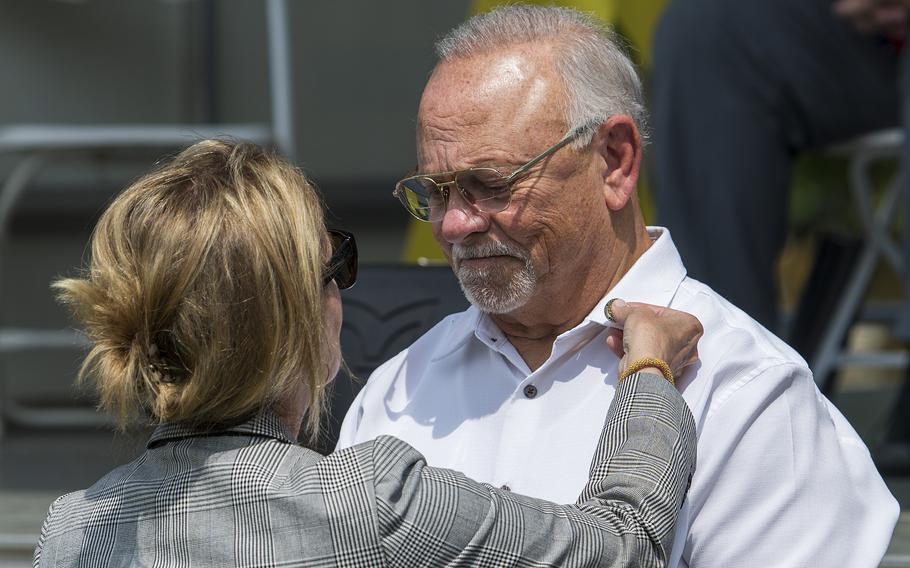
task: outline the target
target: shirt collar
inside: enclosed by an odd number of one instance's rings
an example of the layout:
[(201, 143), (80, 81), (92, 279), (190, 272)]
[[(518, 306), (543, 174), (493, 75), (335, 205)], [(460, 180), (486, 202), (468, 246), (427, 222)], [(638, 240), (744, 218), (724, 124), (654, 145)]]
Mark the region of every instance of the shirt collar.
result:
[(181, 423), (164, 423), (156, 427), (147, 444), (149, 448), (177, 439), (218, 435), (250, 435), (274, 438), (287, 443), (296, 444), (296, 441), (280, 419), (274, 412), (266, 410), (258, 413), (251, 418), (236, 425), (211, 428), (203, 428), (191, 426)]
[(613, 298), (619, 298), (629, 302), (639, 302), (665, 307), (669, 306), (686, 275), (686, 270), (668, 229), (656, 226), (647, 228), (652, 244), (613, 288), (598, 303), (579, 326), (580, 327), (590, 322), (606, 326), (611, 325), (605, 314), (606, 303)]

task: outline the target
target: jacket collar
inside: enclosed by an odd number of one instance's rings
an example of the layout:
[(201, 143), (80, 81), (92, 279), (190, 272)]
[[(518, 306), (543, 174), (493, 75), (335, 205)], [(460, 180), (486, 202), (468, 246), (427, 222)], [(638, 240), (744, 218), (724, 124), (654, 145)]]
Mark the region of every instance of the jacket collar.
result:
[(191, 426), (184, 423), (165, 423), (158, 425), (147, 443), (147, 447), (151, 448), (172, 440), (195, 437), (230, 435), (251, 435), (271, 438), (297, 445), (296, 441), (277, 415), (273, 411), (263, 410), (248, 419), (235, 425), (208, 427)]

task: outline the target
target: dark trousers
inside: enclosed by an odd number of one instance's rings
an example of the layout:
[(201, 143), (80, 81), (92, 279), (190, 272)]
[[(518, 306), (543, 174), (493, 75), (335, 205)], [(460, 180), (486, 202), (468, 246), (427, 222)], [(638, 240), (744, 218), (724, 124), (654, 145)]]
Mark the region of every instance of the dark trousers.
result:
[(899, 125), (902, 99), (910, 119), (910, 97), (898, 94), (899, 59), (895, 48), (880, 38), (860, 34), (832, 13), (830, 0), (672, 0), (655, 35), (652, 101), (654, 135), (655, 195), (660, 223), (668, 226), (692, 278), (702, 280), (772, 330), (777, 328), (775, 266), (786, 236), (787, 207), (793, 161), (798, 154), (874, 130)]

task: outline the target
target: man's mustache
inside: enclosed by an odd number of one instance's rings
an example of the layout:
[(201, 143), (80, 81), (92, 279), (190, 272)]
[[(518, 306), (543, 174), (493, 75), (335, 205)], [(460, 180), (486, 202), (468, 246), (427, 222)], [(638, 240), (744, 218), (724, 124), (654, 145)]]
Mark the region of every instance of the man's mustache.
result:
[(513, 244), (498, 242), (486, 242), (481, 244), (469, 245), (454, 244), (452, 247), (452, 259), (457, 262), (466, 259), (483, 258), (497, 256), (511, 256), (526, 261), (529, 257), (527, 251)]

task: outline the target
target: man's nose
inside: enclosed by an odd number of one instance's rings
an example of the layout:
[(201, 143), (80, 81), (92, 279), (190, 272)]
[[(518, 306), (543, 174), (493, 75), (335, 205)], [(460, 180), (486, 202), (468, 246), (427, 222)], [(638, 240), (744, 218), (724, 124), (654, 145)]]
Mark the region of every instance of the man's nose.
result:
[(485, 232), (489, 229), (490, 222), (489, 214), (478, 211), (473, 205), (468, 202), (457, 188), (453, 186), (450, 189), (446, 211), (440, 223), (440, 236), (447, 242), (452, 244), (461, 242), (473, 234)]

